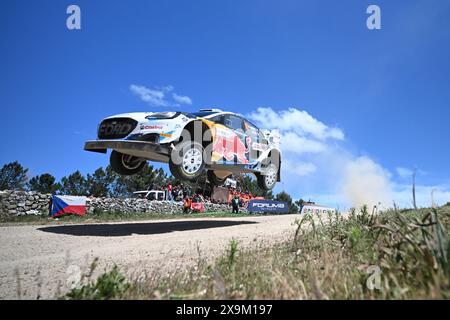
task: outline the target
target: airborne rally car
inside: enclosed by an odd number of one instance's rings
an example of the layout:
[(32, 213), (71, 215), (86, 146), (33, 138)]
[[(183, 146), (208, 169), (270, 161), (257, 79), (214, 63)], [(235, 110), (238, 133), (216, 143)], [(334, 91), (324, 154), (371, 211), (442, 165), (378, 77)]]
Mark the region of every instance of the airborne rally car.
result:
[(147, 160), (168, 163), (172, 175), (176, 178), (184, 180), (194, 180), (207, 169), (208, 181), (220, 186), (232, 173), (252, 173), (256, 175), (259, 186), (265, 190), (271, 190), (280, 179), (281, 156), (278, 132), (259, 129), (249, 121), (237, 114), (216, 109), (201, 109), (198, 113), (176, 112), (147, 112), (129, 113), (112, 116), (103, 120), (99, 126), (97, 140), (86, 141), (84, 149), (90, 151), (106, 153), (108, 149), (112, 149), (110, 163), (113, 170), (122, 175), (129, 175), (134, 174), (141, 170)]

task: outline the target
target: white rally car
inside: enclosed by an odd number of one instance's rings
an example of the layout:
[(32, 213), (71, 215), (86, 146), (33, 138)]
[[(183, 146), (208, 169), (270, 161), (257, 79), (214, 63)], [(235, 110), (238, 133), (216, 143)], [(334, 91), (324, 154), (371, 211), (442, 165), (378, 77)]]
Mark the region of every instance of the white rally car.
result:
[(111, 167), (116, 172), (123, 175), (129, 175), (134, 174), (141, 170), (146, 160), (168, 163), (172, 175), (176, 178), (184, 180), (194, 180), (207, 169), (208, 181), (220, 186), (232, 173), (252, 173), (256, 175), (259, 186), (265, 190), (271, 190), (280, 179), (281, 155), (279, 144), (280, 137), (277, 131), (261, 130), (240, 115), (216, 109), (203, 109), (196, 113), (178, 112), (147, 112), (129, 113), (112, 116), (105, 119), (99, 124), (97, 140), (86, 141), (84, 149), (90, 151), (106, 153), (108, 149), (112, 149), (110, 160)]

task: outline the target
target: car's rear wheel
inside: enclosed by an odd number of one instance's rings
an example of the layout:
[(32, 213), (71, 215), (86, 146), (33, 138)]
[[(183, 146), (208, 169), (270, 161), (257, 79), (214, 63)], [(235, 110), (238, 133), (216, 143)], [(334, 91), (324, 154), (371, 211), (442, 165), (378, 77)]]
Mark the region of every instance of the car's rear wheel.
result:
[(146, 162), (140, 158), (125, 154), (121, 153), (117, 151), (113, 150), (110, 157), (110, 163), (112, 170), (121, 175), (132, 175), (137, 173), (142, 170)]
[(272, 190), (275, 186), (277, 181), (278, 169), (276, 165), (272, 163), (265, 168), (265, 174), (256, 174), (258, 186), (262, 189), (268, 191), (268, 190)]
[(193, 180), (197, 178), (203, 172), (205, 165), (203, 147), (200, 143), (193, 141), (185, 141), (176, 145), (172, 151), (171, 156), (169, 160), (169, 168), (173, 176), (178, 179), (185, 180)]

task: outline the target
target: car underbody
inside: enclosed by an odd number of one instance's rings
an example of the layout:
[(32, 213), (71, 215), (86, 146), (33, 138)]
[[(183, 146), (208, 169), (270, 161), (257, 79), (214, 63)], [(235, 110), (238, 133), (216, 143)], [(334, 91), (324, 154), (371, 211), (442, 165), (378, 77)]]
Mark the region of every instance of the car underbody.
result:
[[(84, 150), (93, 152), (106, 153), (108, 149), (115, 150), (121, 153), (131, 155), (135, 157), (150, 161), (153, 161), (165, 163), (169, 162), (170, 155), (173, 148), (173, 144), (167, 145), (163, 145), (155, 143), (143, 141), (132, 141), (110, 140), (93, 140), (85, 142)], [(214, 170), (216, 174), (219, 178), (223, 179), (233, 173), (263, 173), (264, 169), (260, 165), (256, 165), (253, 167), (249, 167), (249, 165), (239, 164), (208, 163), (204, 166), (210, 170)]]

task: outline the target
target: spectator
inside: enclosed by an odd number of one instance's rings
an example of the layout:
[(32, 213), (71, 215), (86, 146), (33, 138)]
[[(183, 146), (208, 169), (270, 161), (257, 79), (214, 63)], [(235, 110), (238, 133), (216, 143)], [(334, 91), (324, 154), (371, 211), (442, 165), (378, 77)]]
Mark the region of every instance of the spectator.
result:
[(177, 188), (175, 185), (172, 189), (171, 196), (172, 196), (172, 200), (175, 200), (176, 202), (177, 192)]
[(239, 197), (236, 195), (232, 200), (232, 213), (237, 213), (238, 215), (239, 211)]
[(191, 209), (191, 204), (192, 202), (190, 198), (188, 197), (187, 196), (184, 200), (183, 207), (183, 213), (189, 213)]
[(184, 188), (184, 196), (186, 197), (190, 197), (191, 195), (191, 191), (189, 186), (187, 185), (185, 185)]
[(167, 192), (167, 200), (173, 201), (172, 200), (172, 185), (170, 181), (171, 180), (168, 180), (167, 187), (166, 186)]
[(182, 201), (183, 199), (182, 191), (180, 187), (177, 187), (175, 191), (175, 195), (174, 197), (176, 201)]

